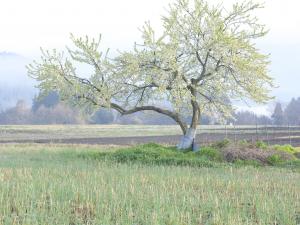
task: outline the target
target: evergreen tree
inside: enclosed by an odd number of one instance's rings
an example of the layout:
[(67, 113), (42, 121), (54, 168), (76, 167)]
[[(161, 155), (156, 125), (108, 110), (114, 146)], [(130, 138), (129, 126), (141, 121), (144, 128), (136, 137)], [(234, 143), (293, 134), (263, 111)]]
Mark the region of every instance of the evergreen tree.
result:
[(43, 96), (39, 95), (39, 96), (34, 97), (32, 105), (32, 109), (35, 113), (42, 105), (47, 108), (52, 108), (56, 106), (60, 101), (58, 93), (54, 91), (50, 91), (47, 95)]
[(96, 124), (110, 124), (114, 122), (114, 115), (112, 111), (108, 109), (103, 109), (105, 108), (101, 109), (100, 109), (94, 113), (92, 117), (90, 122)]
[(284, 112), (283, 112), (281, 103), (277, 102), (273, 113), (272, 116), (273, 124), (278, 125), (283, 125), (284, 123)]
[(297, 99), (293, 98), (286, 108), (284, 112), (284, 114), (286, 122), (290, 124), (291, 125), (300, 125), (300, 98)]

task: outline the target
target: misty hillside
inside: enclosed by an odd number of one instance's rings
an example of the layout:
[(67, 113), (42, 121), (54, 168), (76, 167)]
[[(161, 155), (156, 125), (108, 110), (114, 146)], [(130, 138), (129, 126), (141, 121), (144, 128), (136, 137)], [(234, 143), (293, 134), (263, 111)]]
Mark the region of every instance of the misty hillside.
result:
[(4, 109), (8, 107), (14, 106), (19, 99), (25, 100), (30, 103), (35, 92), (34, 85), (34, 81), (27, 76), (26, 68), (25, 67), (31, 60), (19, 55), (14, 53), (4, 52), (0, 52), (0, 109)]

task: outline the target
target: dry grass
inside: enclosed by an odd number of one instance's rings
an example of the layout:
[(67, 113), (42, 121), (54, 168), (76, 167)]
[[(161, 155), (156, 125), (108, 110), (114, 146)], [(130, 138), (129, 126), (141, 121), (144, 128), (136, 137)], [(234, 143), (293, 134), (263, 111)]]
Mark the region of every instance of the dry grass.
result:
[(251, 160), (256, 161), (262, 165), (266, 165), (270, 164), (269, 159), (271, 157), (275, 155), (277, 155), (280, 159), (284, 161), (292, 160), (296, 157), (292, 155), (282, 151), (277, 151), (272, 149), (268, 149), (268, 150), (255, 147), (256, 146), (247, 146), (239, 145), (241, 146), (235, 145), (229, 145), (228, 147), (221, 149), (222, 155), (223, 153), (224, 159), (228, 162), (234, 162), (237, 160)]

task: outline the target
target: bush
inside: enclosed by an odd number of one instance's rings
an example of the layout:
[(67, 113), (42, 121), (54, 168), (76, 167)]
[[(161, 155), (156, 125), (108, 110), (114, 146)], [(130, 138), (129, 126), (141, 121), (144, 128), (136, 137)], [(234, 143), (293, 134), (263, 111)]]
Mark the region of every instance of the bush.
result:
[(285, 160), (280, 156), (282, 155), (276, 154), (272, 155), (267, 158), (267, 160), (270, 165), (276, 166), (274, 165), (279, 165), (279, 164), (284, 162)]
[(250, 144), (247, 140), (243, 139), (244, 140), (241, 140), (237, 143), (241, 146), (246, 146), (246, 147), (250, 146)]
[(219, 148), (224, 148), (230, 145), (231, 141), (228, 139), (226, 138), (221, 141), (219, 141), (213, 144), (212, 147)]
[(274, 149), (278, 151), (282, 151), (290, 154), (294, 154), (298, 152), (296, 150), (293, 146), (289, 145), (274, 145)]
[(201, 156), (206, 157), (210, 160), (217, 161), (223, 161), (223, 157), (221, 153), (221, 152), (214, 148), (210, 147), (205, 147), (201, 148), (199, 152), (196, 153)]
[(267, 149), (268, 147), (267, 143), (266, 143), (262, 141), (257, 141), (256, 143), (256, 147), (262, 149)]

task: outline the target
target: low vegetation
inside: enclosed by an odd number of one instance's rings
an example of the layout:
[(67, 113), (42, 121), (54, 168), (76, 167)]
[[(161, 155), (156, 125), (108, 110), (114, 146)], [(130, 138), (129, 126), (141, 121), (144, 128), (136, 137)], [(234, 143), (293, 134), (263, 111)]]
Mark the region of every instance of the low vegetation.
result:
[(231, 163), (235, 165), (272, 166), (288, 166), (300, 169), (300, 160), (297, 158), (298, 154), (298, 150), (289, 145), (279, 146), (280, 145), (270, 146), (262, 142), (251, 144), (245, 141), (242, 141), (237, 144), (233, 144), (230, 140), (225, 139), (224, 141), (218, 142), (212, 145), (202, 147), (199, 152), (185, 151), (178, 151), (176, 147), (164, 146), (152, 143), (150, 144), (140, 145), (114, 151), (106, 152), (102, 152), (82, 153), (80, 157), (107, 161), (111, 161), (119, 163), (136, 163), (152, 165), (194, 166), (197, 167), (215, 167), (229, 165), (225, 163)]
[(216, 166), (215, 161), (221, 161), (221, 156), (218, 151), (212, 148), (204, 148), (202, 152), (197, 153), (189, 152), (182, 152), (177, 150), (176, 147), (171, 147), (163, 146), (156, 144), (150, 144), (140, 145), (110, 152), (100, 152), (84, 153), (80, 154), (80, 157), (92, 159), (98, 159), (108, 161), (113, 161), (117, 163), (136, 163), (152, 165), (165, 165), (182, 166), (186, 166), (209, 167)]
[(209, 225), (232, 224), (236, 225), (253, 224), (282, 224), (295, 225), (299, 224), (300, 204), (299, 190), (300, 182), (300, 173), (296, 170), (287, 167), (263, 166), (256, 167), (247, 165), (248, 161), (237, 160), (232, 164), (226, 163), (221, 150), (227, 148), (231, 143), (217, 143), (221, 148), (213, 146), (206, 147), (197, 153), (189, 152), (181, 153), (170, 147), (151, 144), (123, 148), (112, 146), (71, 145), (10, 144), (0, 145), (0, 224), (66, 224), (70, 225), (93, 224), (120, 224), (124, 225), (141, 224), (168, 224), (172, 225), (187, 224), (205, 224)]

